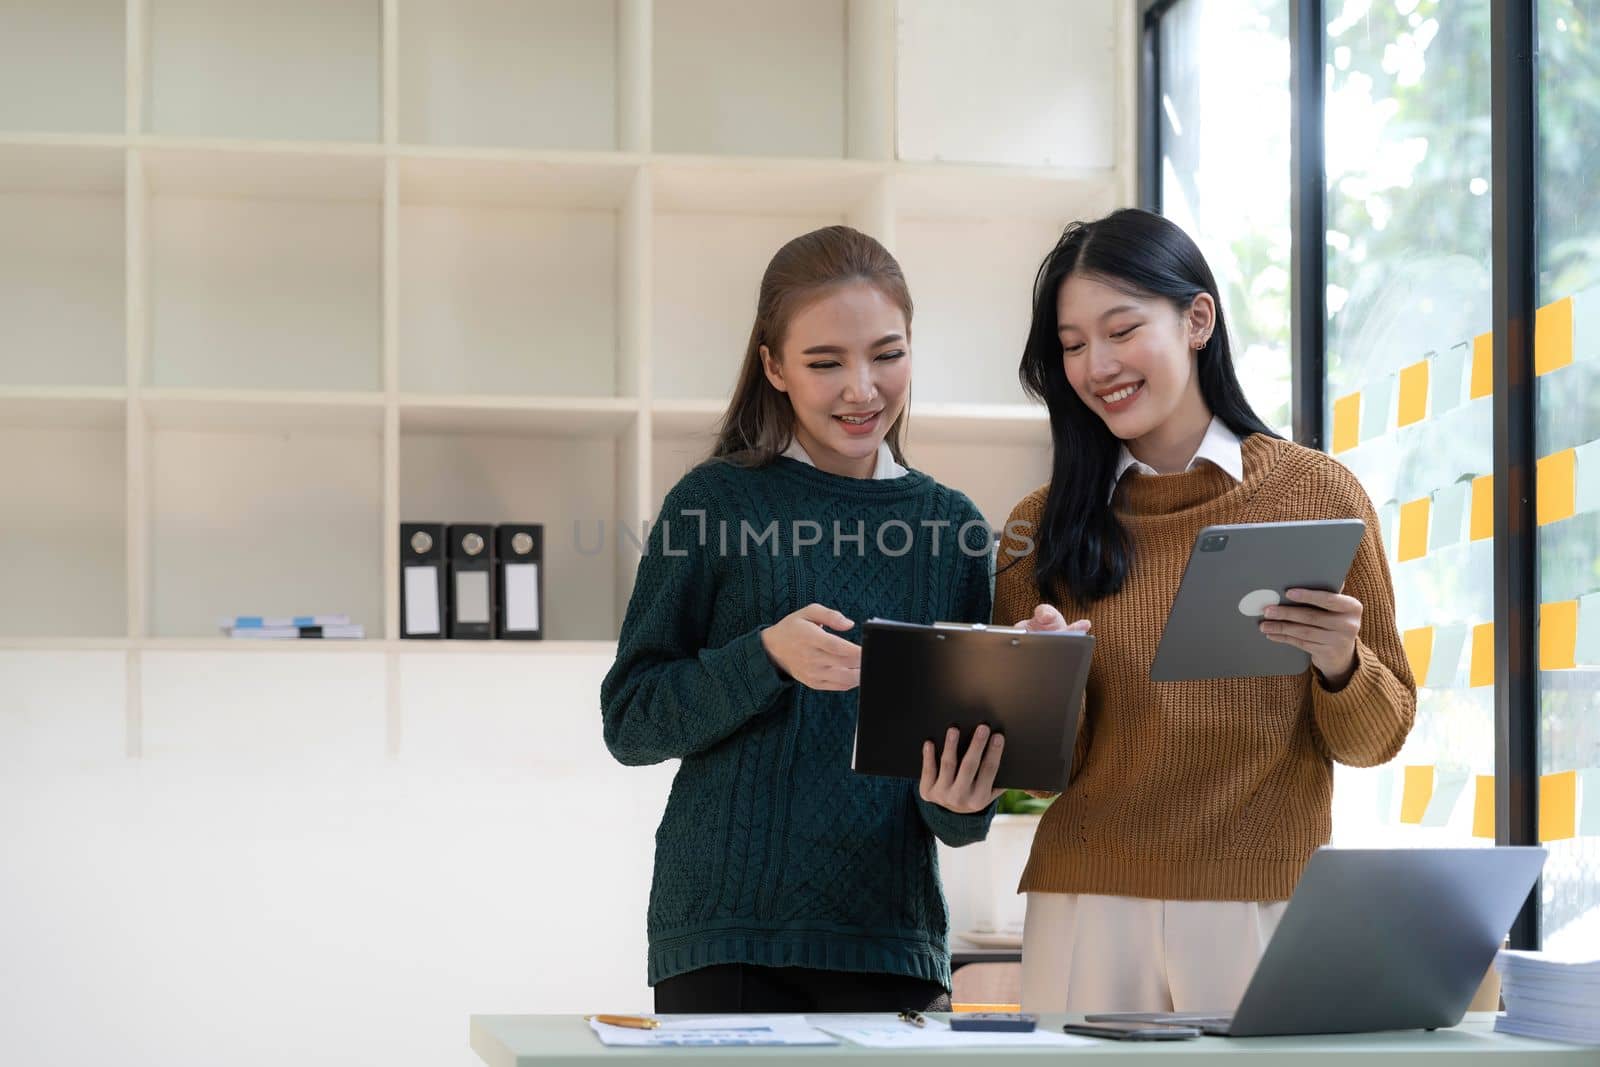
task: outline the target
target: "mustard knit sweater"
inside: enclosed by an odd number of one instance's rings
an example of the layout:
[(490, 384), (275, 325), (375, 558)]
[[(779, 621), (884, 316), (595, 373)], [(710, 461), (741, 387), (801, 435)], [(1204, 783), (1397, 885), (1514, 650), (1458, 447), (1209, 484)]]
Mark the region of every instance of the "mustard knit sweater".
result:
[[(1051, 600), (1068, 619), (1090, 618), (1097, 640), (1070, 782), (1041, 820), (1019, 890), (1194, 900), (1280, 900), (1290, 897), (1305, 862), (1331, 834), (1332, 761), (1370, 767), (1395, 757), (1413, 724), (1416, 688), (1396, 628), (1392, 588), (1373, 507), (1354, 476), (1325, 454), (1262, 435), (1252, 435), (1243, 442), (1244, 478), (1240, 483), (1206, 462), (1181, 475), (1125, 475), (1113, 502), (1133, 544), (1133, 564), (1120, 592), (1089, 605), (1078, 604), (1063, 591)], [(1355, 673), (1338, 691), (1329, 691), (1311, 668), (1302, 675), (1156, 683), (1149, 676), (1156, 645), (1197, 533), (1208, 524), (1362, 517), (1368, 525), (1343, 591), (1364, 604)], [(1008, 534), (1000, 549), (994, 603), (994, 622), (1009, 625), (1029, 616), (1039, 601), (1032, 554), (1012, 556), (1024, 546)], [(1016, 505), (1006, 530), (1039, 529), (1048, 486)]]

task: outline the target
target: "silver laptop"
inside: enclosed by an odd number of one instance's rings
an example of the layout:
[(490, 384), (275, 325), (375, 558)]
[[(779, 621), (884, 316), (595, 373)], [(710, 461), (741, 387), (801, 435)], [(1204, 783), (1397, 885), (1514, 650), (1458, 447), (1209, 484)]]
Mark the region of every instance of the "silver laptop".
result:
[(1322, 848), (1312, 857), (1235, 1013), (1104, 1013), (1087, 1015), (1088, 1021), (1127, 1020), (1166, 1022), (1198, 1027), (1206, 1033), (1232, 1037), (1371, 1032), (1452, 1027), (1460, 1022), (1518, 912), (1534, 886), (1547, 854), (1541, 847), (1376, 850)]

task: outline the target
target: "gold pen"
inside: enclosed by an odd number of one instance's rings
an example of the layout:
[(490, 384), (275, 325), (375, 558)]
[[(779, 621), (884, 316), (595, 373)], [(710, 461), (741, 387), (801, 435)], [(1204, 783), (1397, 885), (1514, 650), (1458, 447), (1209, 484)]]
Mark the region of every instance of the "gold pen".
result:
[(609, 1025), (638, 1029), (657, 1029), (660, 1024), (658, 1020), (651, 1018), (632, 1016), (601, 1014), (586, 1017), (590, 1020)]

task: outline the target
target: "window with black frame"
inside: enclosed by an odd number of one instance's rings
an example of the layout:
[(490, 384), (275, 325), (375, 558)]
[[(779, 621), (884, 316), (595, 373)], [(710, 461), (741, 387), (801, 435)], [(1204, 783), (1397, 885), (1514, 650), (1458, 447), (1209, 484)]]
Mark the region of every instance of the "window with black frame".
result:
[(1539, 574), (1540, 757), (1539, 836), (1551, 854), (1542, 877), (1541, 926), (1546, 949), (1591, 957), (1600, 954), (1600, 193), (1594, 188), (1594, 160), (1600, 157), (1600, 0), (1538, 0), (1536, 27), (1538, 60), (1536, 182), (1538, 270), (1534, 357), (1538, 391), (1535, 424)]
[(1160, 210), (1196, 240), (1216, 275), (1230, 325), (1238, 374), (1253, 408), (1271, 426), (1288, 437), (1290, 430), (1290, 277), (1288, 0), (1179, 0), (1161, 12), (1159, 71)]
[[(1401, 627), (1419, 686), (1418, 720), (1404, 751), (1390, 764), (1374, 769), (1335, 768), (1334, 843), (1344, 845), (1493, 844), (1494, 749), (1492, 513), (1487, 511), (1492, 470), (1492, 415), (1484, 379), (1491, 319), (1488, 0), (1390, 0), (1326, 5), (1323, 151), (1326, 158), (1326, 443), (1361, 479), (1380, 514)], [(1195, 235), (1212, 264), (1240, 331), (1241, 374), (1253, 402), (1274, 425), (1289, 425), (1290, 268), (1289, 8), (1293, 0), (1179, 1), (1159, 10), (1157, 131), (1161, 210)]]
[(1417, 721), (1403, 751), (1391, 764), (1369, 771), (1338, 770), (1335, 839), (1347, 844), (1493, 844), (1494, 705), (1493, 420), (1490, 384), (1491, 266), (1489, 0), (1393, 0), (1384, 3), (1331, 5), (1324, 38), (1326, 197), (1326, 403), (1329, 450), (1359, 476), (1379, 512), (1395, 588), (1398, 620), (1418, 685)]
[[(1180, 0), (1145, 5), (1156, 21), (1145, 81), (1160, 90), (1147, 101), (1146, 173), (1163, 211), (1195, 235), (1215, 268), (1248, 358), (1240, 367), (1253, 401), (1276, 425), (1288, 425), (1291, 256), (1288, 51), (1294, 13), (1322, 15), (1322, 156), (1325, 168), (1323, 444), (1359, 476), (1379, 509), (1405, 644), (1420, 686), (1417, 724), (1402, 754), (1382, 769), (1336, 769), (1334, 842), (1347, 845), (1493, 844), (1496, 834), (1496, 722), (1495, 612), (1495, 340), (1491, 334), (1496, 274), (1512, 267), (1493, 258), (1491, 19), (1497, 0), (1239, 0), (1235, 3)], [(1535, 183), (1537, 278), (1534, 351), (1538, 610), (1538, 840), (1552, 852), (1541, 885), (1541, 930), (1545, 948), (1591, 957), (1600, 951), (1600, 193), (1592, 174), (1600, 151), (1600, 0), (1537, 0), (1537, 134)], [(1511, 699), (1512, 722), (1532, 721), (1534, 712)]]

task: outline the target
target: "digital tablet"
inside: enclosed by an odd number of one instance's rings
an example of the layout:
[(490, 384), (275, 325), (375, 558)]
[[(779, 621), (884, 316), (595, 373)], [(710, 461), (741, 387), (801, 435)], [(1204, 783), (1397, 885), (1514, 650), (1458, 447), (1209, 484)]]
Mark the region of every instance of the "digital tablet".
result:
[(1264, 607), (1282, 602), (1288, 588), (1304, 588), (1338, 592), (1343, 585), (1366, 526), (1361, 519), (1328, 520), (1210, 526), (1198, 534), (1156, 651), (1149, 677), (1160, 682), (1240, 677), (1300, 674), (1311, 664), (1309, 654), (1293, 646), (1272, 641), (1259, 631)]
[(863, 624), (859, 709), (853, 769), (859, 773), (919, 779), (922, 771), (922, 742), (932, 739), (941, 752), (948, 727), (960, 728), (963, 755), (978, 725), (986, 724), (1006, 738), (995, 786), (1006, 788), (1060, 791), (1067, 782), (1094, 642), (1093, 636), (1075, 632), (1036, 633), (1009, 627), (943, 623), (921, 625), (872, 618)]

